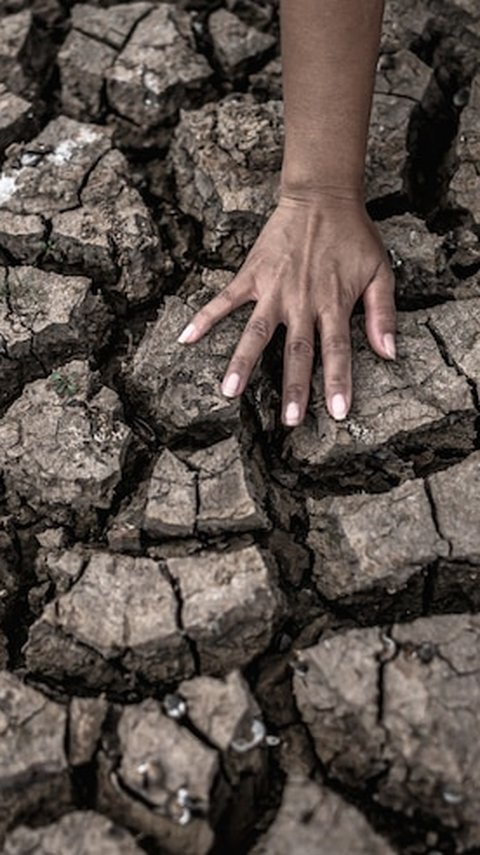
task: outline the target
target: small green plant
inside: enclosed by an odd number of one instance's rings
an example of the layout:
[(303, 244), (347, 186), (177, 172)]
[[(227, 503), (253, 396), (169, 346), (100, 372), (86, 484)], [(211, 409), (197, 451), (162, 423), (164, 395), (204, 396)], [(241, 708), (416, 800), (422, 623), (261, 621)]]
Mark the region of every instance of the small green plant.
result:
[(71, 397), (75, 395), (78, 389), (76, 378), (65, 374), (61, 374), (58, 370), (54, 370), (50, 376), (50, 382), (57, 394), (61, 397)]

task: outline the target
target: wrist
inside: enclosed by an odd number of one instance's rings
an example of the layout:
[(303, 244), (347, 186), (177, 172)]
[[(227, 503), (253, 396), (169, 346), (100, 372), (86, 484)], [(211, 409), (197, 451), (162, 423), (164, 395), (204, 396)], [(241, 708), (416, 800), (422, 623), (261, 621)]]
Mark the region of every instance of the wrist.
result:
[(308, 205), (317, 204), (322, 207), (353, 207), (351, 206), (365, 208), (365, 199), (363, 188), (355, 187), (349, 185), (327, 184), (317, 184), (313, 182), (303, 185), (293, 185), (281, 182), (278, 189), (277, 202), (285, 202), (300, 205)]

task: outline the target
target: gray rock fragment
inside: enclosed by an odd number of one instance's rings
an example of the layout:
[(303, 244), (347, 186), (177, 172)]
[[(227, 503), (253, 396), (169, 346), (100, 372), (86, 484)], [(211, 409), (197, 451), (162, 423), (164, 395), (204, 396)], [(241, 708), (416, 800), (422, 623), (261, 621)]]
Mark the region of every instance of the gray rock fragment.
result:
[(251, 851), (253, 855), (289, 855), (293, 850), (305, 855), (377, 855), (393, 855), (393, 851), (385, 840), (377, 835), (362, 814), (333, 791), (306, 778), (293, 777), (288, 779), (285, 787), (281, 806), (272, 825)]
[(67, 712), (65, 708), (49, 700), (39, 692), (24, 684), (13, 674), (3, 671), (0, 675), (0, 729), (2, 736), (0, 743), (0, 785), (2, 793), (0, 808), (0, 841), (19, 816), (24, 817), (41, 807), (45, 815), (67, 808), (70, 804), (71, 794), (67, 761), (64, 748)]
[[(220, 103), (210, 103), (198, 110), (181, 110), (181, 121), (176, 129), (169, 156), (175, 175), (178, 198), (182, 210), (203, 224), (203, 244), (206, 250), (233, 266), (244, 259), (247, 250), (253, 243), (268, 214), (274, 210), (278, 190), (283, 146), (283, 106), (281, 101), (272, 101), (258, 104), (250, 94), (226, 96)], [(243, 134), (237, 133), (240, 126)]]
[(165, 142), (165, 125), (171, 124), (177, 117), (180, 104), (193, 106), (210, 78), (212, 71), (206, 59), (196, 51), (191, 15), (172, 3), (162, 3), (139, 22), (125, 46), (106, 73), (108, 102), (111, 106), (125, 121), (123, 125), (119, 122), (119, 131), (124, 140), (141, 146)]
[[(2, 209), (0, 204), (0, 249), (4, 249), (7, 253), (21, 263), (35, 263), (39, 257), (43, 254), (48, 246), (47, 237), (47, 227), (43, 218), (38, 215), (26, 215), (10, 213), (7, 209)], [(0, 201), (2, 197), (1, 189), (2, 185), (0, 177)], [(9, 186), (8, 180), (5, 186)]]
[(220, 553), (205, 552), (192, 556), (166, 558), (169, 572), (178, 585), (182, 604), (182, 624), (187, 635), (195, 643), (203, 670), (214, 675), (222, 675), (233, 668), (244, 666), (268, 646), (283, 605), (281, 595), (272, 578), (272, 574), (263, 554), (254, 545), (236, 551)]
[(126, 686), (134, 686), (138, 678), (155, 684), (159, 681), (179, 679), (192, 674), (193, 664), (187, 643), (177, 623), (177, 603), (171, 586), (166, 579), (158, 562), (145, 558), (137, 558), (94, 551), (88, 554), (88, 562), (79, 579), (68, 590), (46, 605), (40, 618), (32, 625), (25, 650), (28, 667), (43, 677), (61, 681), (66, 678), (74, 678), (89, 689), (115, 688), (124, 691)]
[(275, 36), (263, 33), (254, 27), (246, 25), (243, 21), (230, 11), (220, 8), (211, 13), (208, 19), (208, 28), (212, 40), (215, 58), (225, 74), (230, 75), (241, 74), (247, 67), (249, 62), (253, 60), (260, 60), (276, 43)]
[[(479, 846), (480, 838), (478, 779), (480, 760), (475, 747), (478, 728), (480, 682), (477, 664), (480, 627), (479, 616), (450, 615), (416, 620), (410, 624), (396, 625), (387, 639), (381, 629), (352, 630), (324, 641), (300, 654), (302, 673), (295, 674), (294, 685), (300, 712), (312, 735), (318, 755), (333, 776), (351, 785), (363, 786), (380, 771), (384, 773), (375, 783), (375, 800), (397, 811), (412, 816), (417, 810), (454, 831), (459, 852)], [(382, 672), (380, 697), (378, 675), (380, 668)]]
[(429, 502), (422, 481), (408, 481), (387, 493), (380, 494), (331, 497), (318, 501), (307, 499), (311, 527), (307, 540), (315, 558), (313, 571), (316, 586), (324, 596), (331, 600), (342, 600), (371, 591), (384, 603), (386, 594), (391, 595), (402, 590), (412, 578), (441, 555), (448, 556), (448, 544), (438, 536), (433, 519)]
[(144, 851), (137, 846), (133, 837), (127, 830), (118, 825), (114, 825), (110, 819), (91, 810), (81, 811), (74, 810), (64, 815), (57, 821), (48, 825), (32, 828), (22, 824), (7, 836), (4, 848), (4, 855), (24, 855), (34, 852), (38, 855), (74, 855), (81, 855), (86, 852), (107, 855), (140, 855)]
[(369, 140), (366, 159), (366, 194), (369, 201), (403, 191), (404, 174), (407, 158), (407, 129), (414, 107), (422, 102), (431, 79), (431, 69), (410, 51), (402, 50), (395, 54), (385, 54), (380, 60), (376, 80), (370, 122)]
[(31, 509), (43, 512), (54, 522), (76, 522), (80, 530), (96, 525), (96, 510), (109, 508), (121, 476), (122, 467), (131, 439), (131, 433), (122, 419), (122, 408), (116, 392), (98, 383), (85, 362), (73, 360), (48, 377), (28, 384), (19, 399), (14, 402), (0, 421), (0, 469), (4, 476), (10, 503), (14, 507), (18, 498), (26, 500)]
[(469, 102), (462, 112), (455, 150), (457, 168), (450, 184), (450, 200), (453, 205), (463, 208), (469, 211), (476, 223), (480, 223), (480, 175), (479, 171), (480, 155), (480, 73), (472, 81)]

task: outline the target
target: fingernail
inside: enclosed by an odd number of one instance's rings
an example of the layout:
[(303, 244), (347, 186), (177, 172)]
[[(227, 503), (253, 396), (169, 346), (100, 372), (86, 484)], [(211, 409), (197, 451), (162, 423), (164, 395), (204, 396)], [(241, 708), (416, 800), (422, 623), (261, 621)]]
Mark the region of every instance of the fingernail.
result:
[(383, 342), (385, 351), (390, 359), (396, 359), (396, 349), (394, 336), (389, 333), (384, 335)]
[(331, 404), (331, 408), (333, 416), (336, 420), (341, 420), (345, 418), (347, 413), (347, 408), (345, 399), (343, 395), (339, 394), (335, 394), (332, 399)]
[(240, 375), (236, 373), (231, 373), (224, 381), (222, 385), (222, 390), (223, 394), (229, 397), (233, 397), (236, 393), (240, 385), (241, 380)]
[(193, 336), (196, 331), (195, 326), (190, 322), (184, 329), (180, 335), (177, 340), (178, 343), (184, 343), (189, 341)]
[(298, 404), (294, 402), (290, 402), (287, 407), (285, 413), (285, 421), (286, 425), (290, 426), (294, 426), (299, 424), (300, 420), (300, 408)]

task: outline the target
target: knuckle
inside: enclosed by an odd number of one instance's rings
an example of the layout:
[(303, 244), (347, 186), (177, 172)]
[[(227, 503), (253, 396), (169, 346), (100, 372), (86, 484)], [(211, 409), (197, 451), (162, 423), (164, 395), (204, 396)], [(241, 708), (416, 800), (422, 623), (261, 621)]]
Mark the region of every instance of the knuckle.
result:
[(241, 373), (248, 369), (250, 365), (250, 361), (247, 357), (243, 355), (238, 353), (233, 355), (229, 367), (230, 372), (233, 370)]
[(230, 285), (225, 288), (218, 294), (217, 299), (220, 303), (225, 303), (230, 306), (233, 304), (234, 300), (231, 285)]
[(289, 342), (287, 350), (288, 355), (297, 358), (309, 358), (314, 356), (314, 348), (312, 342), (305, 337), (298, 337)]
[(351, 346), (349, 337), (338, 333), (334, 333), (330, 334), (324, 334), (322, 341), (322, 345), (324, 353), (348, 356), (350, 354)]
[(267, 319), (262, 317), (258, 317), (250, 320), (247, 325), (246, 329), (248, 333), (252, 334), (266, 341), (270, 336), (270, 325)]
[(297, 400), (301, 399), (304, 393), (305, 388), (302, 384), (296, 383), (289, 383), (285, 388), (285, 395), (291, 400)]

